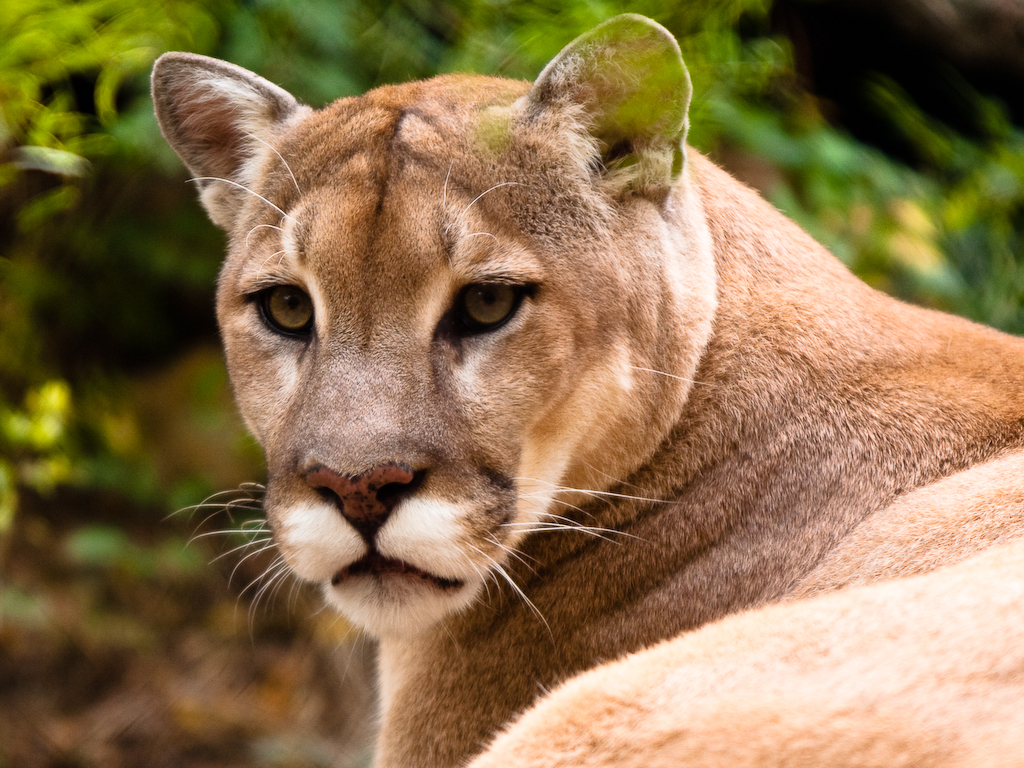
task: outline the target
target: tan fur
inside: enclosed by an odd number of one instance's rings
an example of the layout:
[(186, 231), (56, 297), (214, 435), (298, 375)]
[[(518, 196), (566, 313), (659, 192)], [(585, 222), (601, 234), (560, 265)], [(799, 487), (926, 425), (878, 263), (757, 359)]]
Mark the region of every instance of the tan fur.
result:
[[(355, 621), (380, 637), (382, 727), (376, 765), (439, 768), (464, 764), (520, 713), (572, 676), (740, 611), (793, 601), (724, 621), (586, 676), (546, 701), (494, 745), (485, 765), (571, 765), (585, 749), (586, 765), (667, 765), (699, 753), (693, 765), (759, 764), (775, 743), (796, 765), (946, 765), (1002, 742), (971, 719), (988, 705), (1004, 716), (1000, 695), (975, 701), (939, 670), (955, 667), (961, 645), (981, 667), (1021, 622), (993, 618), (1002, 604), (996, 590), (980, 595), (976, 612), (943, 635), (929, 632), (948, 606), (976, 602), (974, 587), (985, 578), (1020, 579), (1017, 557), (981, 555), (982, 566), (948, 566), (1020, 535), (1024, 433), (1024, 343), (967, 321), (902, 304), (871, 290), (767, 203), (683, 144), (690, 85), (674, 39), (639, 17), (619, 17), (573, 43), (531, 84), (462, 75), (381, 88), (312, 112), (252, 73), (201, 57), (170, 53), (154, 70), (154, 100), (166, 137), (204, 184), (203, 203), (231, 238), (218, 292), (218, 313), (239, 408), (268, 455), (267, 515), (285, 561)], [(379, 555), (459, 586), (444, 590), (404, 571), (345, 576), (373, 550), (341, 514), (347, 505), (309, 486), (321, 468), (350, 479), (398, 463), (421, 477), (374, 536)], [(462, 289), (494, 281), (532, 287), (506, 326), (472, 335), (452, 319)], [(948, 694), (944, 737), (930, 742), (896, 705), (877, 708), (907, 659), (909, 674)], [(282, 336), (262, 321), (254, 294), (275, 285), (296, 285), (311, 296), (316, 324), (301, 338)], [(784, 706), (748, 694), (797, 680), (805, 697)], [(820, 699), (849, 679), (862, 688), (829, 710)], [(938, 569), (936, 575), (856, 591), (846, 587)], [(680, 686), (704, 654), (693, 698)], [(763, 636), (786, 656), (755, 655)], [(912, 686), (895, 692), (893, 702), (915, 700)], [(992, 672), (1012, 690), (1014, 671)], [(555, 739), (547, 720), (573, 735)], [(854, 674), (877, 663), (877, 676)]]
[(1019, 767), (1022, 757), (1024, 669), (1024, 541), (992, 549), (967, 562), (913, 578), (885, 582), (737, 615), (581, 676), (545, 698), (493, 744), (470, 768), (809, 768), (933, 768)]

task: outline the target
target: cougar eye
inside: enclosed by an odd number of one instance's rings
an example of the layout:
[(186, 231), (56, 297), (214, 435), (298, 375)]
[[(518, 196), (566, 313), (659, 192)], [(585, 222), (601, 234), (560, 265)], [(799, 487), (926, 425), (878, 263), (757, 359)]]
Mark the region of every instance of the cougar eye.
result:
[(464, 324), (472, 331), (484, 331), (496, 328), (510, 318), (518, 308), (523, 294), (523, 287), (502, 283), (484, 283), (468, 285), (460, 295), (459, 306)]
[(304, 334), (310, 330), (314, 315), (313, 304), (308, 294), (296, 286), (283, 285), (270, 288), (262, 292), (259, 299), (259, 304), (263, 318), (271, 327), (281, 333), (293, 335)]

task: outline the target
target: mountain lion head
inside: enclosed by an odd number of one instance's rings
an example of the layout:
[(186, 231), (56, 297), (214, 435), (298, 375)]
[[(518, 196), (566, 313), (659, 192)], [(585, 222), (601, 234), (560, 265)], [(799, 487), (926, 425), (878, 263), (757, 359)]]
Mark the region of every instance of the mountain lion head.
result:
[(508, 578), (504, 569), (530, 535), (566, 525), (586, 525), (578, 505), (628, 477), (651, 456), (681, 414), (713, 317), (715, 286), (707, 229), (688, 183), (684, 143), (690, 83), (674, 39), (660, 27), (638, 17), (620, 17), (577, 40), (552, 61), (534, 84), (462, 75), (382, 88), (313, 111), (268, 81), (230, 64), (192, 54), (166, 54), (154, 70), (154, 97), (162, 131), (196, 178), (204, 207), (230, 239), (218, 289), (217, 310), (236, 398), (248, 426), (266, 451), (268, 474), (265, 508), (278, 548), (296, 575), (322, 586), (325, 596), (351, 620), (379, 636), (411, 636), (482, 599), (486, 583)]

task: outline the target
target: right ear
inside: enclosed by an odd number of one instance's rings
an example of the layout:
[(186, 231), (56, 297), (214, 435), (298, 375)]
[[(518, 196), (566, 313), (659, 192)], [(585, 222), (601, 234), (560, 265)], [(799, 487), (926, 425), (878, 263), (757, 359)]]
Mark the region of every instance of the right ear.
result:
[(308, 110), (286, 91), (249, 71), (227, 62), (195, 54), (174, 52), (162, 55), (155, 63), (152, 75), (152, 92), (156, 115), (164, 137), (196, 178), (200, 188), (200, 199), (214, 223), (227, 231), (232, 227), (249, 187), (254, 181), (254, 160), (264, 153), (283, 124)]

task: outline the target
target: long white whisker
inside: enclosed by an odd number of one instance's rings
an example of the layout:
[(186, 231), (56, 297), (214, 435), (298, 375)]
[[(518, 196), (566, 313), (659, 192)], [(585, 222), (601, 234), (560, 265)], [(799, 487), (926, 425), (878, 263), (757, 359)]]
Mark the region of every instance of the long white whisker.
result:
[[(547, 498), (550, 504), (551, 503), (559, 504), (564, 507), (572, 510), (588, 517), (595, 517), (592, 513), (586, 511), (580, 507), (563, 500), (550, 496), (546, 496), (541, 496), (541, 498)], [(544, 513), (554, 519), (560, 519), (567, 520), (567, 518), (563, 518), (554, 514), (549, 512)], [(524, 495), (524, 498), (528, 498), (530, 495)]]
[(242, 589), (239, 595), (239, 599), (243, 596), (251, 589), (257, 585), (260, 585), (258, 590), (254, 595), (253, 602), (256, 602), (260, 594), (266, 589), (268, 585), (280, 577), (287, 567), (283, 557), (278, 555), (266, 568), (261, 575), (254, 579)]
[[(504, 552), (510, 557), (514, 558), (520, 562), (533, 573), (536, 574), (536, 571), (532, 564), (527, 560), (527, 556), (513, 548), (506, 545), (497, 540), (493, 533), (488, 533), (487, 539)], [(507, 526), (512, 524), (505, 524)]]
[[(195, 534), (193, 538), (198, 539), (214, 536), (238, 534), (248, 536), (253, 536), (258, 533), (268, 531), (267, 522), (264, 518), (254, 518), (242, 522), (238, 528), (229, 528), (210, 531)], [(258, 511), (260, 508), (251, 508), (252, 511)], [(221, 505), (220, 510), (224, 509)]]
[[(260, 548), (250, 553), (244, 557), (236, 564), (235, 569), (243, 561), (248, 558), (269, 550), (273, 547), (273, 539), (268, 537), (267, 538), (255, 539), (248, 541), (218, 555), (211, 560), (211, 564), (240, 551), (244, 551), (249, 548), (260, 544)], [(234, 568), (232, 574), (234, 573)]]
[(492, 564), (493, 570), (505, 580), (519, 597), (544, 625), (547, 630), (550, 637), (554, 639), (552, 631), (547, 621), (535, 604), (529, 599), (523, 590), (519, 587), (501, 564), (494, 562)]
[[(279, 594), (281, 589), (289, 580), (288, 578), (278, 578), (274, 587), (270, 590), (269, 597), (269, 601), (272, 602), (276, 600)], [(292, 593), (294, 596), (294, 591), (297, 586), (296, 582), (292, 579)], [(286, 575), (290, 573), (290, 569), (284, 569), (287, 571)]]
[(297, 579), (291, 579), (292, 584), (287, 605), (289, 611), (294, 611), (297, 605), (300, 591), (303, 585), (302, 582)]
[[(282, 562), (272, 565), (268, 572), (268, 574), (272, 568), (273, 572), (270, 577), (257, 592), (254, 596), (249, 608), (248, 615), (250, 634), (253, 632), (256, 612), (263, 597), (267, 595), (269, 590), (275, 589), (275, 585), (279, 587), (287, 578), (288, 574), (287, 566)], [(273, 592), (270, 592), (270, 599), (273, 600)]]
[(611, 543), (622, 544), (611, 536), (621, 536), (642, 541), (640, 537), (619, 530), (576, 524), (571, 525), (542, 521), (532, 523), (506, 523), (503, 527), (520, 528), (529, 533), (538, 532), (552, 532), (556, 531), (577, 532), (590, 535)]
[[(606, 497), (666, 504), (675, 504), (679, 502), (672, 500), (660, 499), (598, 490), (573, 488), (535, 478), (517, 477), (515, 482), (536, 482), (546, 484), (551, 490), (578, 493), (598, 497)], [(534, 491), (522, 495), (527, 498), (547, 493), (549, 491)]]
[[(206, 503), (195, 505), (188, 509), (192, 515), (201, 510), (211, 510), (196, 526), (194, 530), (198, 530), (204, 526), (217, 516), (226, 513), (233, 522), (231, 515), (233, 511), (245, 510), (256, 513), (261, 512), (262, 505), (249, 506), (240, 502), (230, 502), (222, 503)], [(193, 539), (198, 537), (194, 534)], [(184, 509), (178, 512), (185, 511)]]
[(278, 257), (279, 262), (287, 252), (283, 249), (275, 252), (269, 255), (260, 266), (257, 272), (257, 276), (260, 276), (264, 269), (272, 258)]
[(258, 510), (262, 507), (256, 499), (238, 499), (232, 501), (220, 502), (206, 501), (185, 507), (175, 511), (171, 516), (186, 512), (194, 512), (205, 509), (212, 509), (223, 511), (229, 508), (234, 509), (247, 509)]
[(284, 229), (281, 227), (276, 225), (268, 224), (260, 224), (253, 227), (247, 234), (245, 240), (245, 244), (247, 248), (249, 245), (249, 239), (255, 230), (262, 228), (269, 228), (277, 230), (283, 233)]
[(503, 182), (493, 186), (486, 190), (471, 201), (462, 212), (459, 218), (462, 218), (472, 206), (487, 194), (494, 190), (504, 186), (516, 185), (517, 186), (524, 186), (523, 184), (516, 182)]
[(243, 527), (221, 530), (209, 531), (201, 533), (195, 534), (190, 538), (189, 543), (207, 538), (223, 536), (242, 536), (247, 538), (247, 543), (251, 544), (255, 542), (260, 534), (265, 534), (270, 535), (269, 530), (262, 528), (247, 528)]
[[(239, 567), (246, 561), (253, 557), (256, 557), (275, 548), (274, 540), (269, 540), (267, 543), (250, 553), (241, 558), (234, 566), (228, 578), (228, 584), (232, 581)], [(278, 556), (281, 560), (283, 563), (283, 558)], [(246, 592), (244, 588), (242, 593)]]
[(245, 134), (267, 147), (277, 155), (288, 172), (295, 187), (297, 192), (301, 195), (302, 193), (300, 188), (289, 164), (276, 148), (261, 138), (249, 132)]
[(553, 633), (547, 621), (536, 606), (514, 580), (501, 564), (473, 545), (471, 543), (469, 546), (490, 562), (492, 572), (497, 573), (508, 583), (511, 588), (544, 625), (553, 640)]
[(218, 177), (207, 176), (191, 178), (187, 181), (193, 182), (210, 181), (218, 181), (232, 185), (254, 196), (276, 210), (285, 218), (294, 222), (295, 219), (279, 207), (264, 197), (241, 184), (232, 180)]
[[(172, 512), (163, 519), (168, 520), (183, 513), (193, 513), (201, 509), (215, 509), (222, 510), (244, 505), (248, 503), (259, 503), (256, 499), (252, 498), (250, 490), (244, 487), (228, 490), (214, 493), (208, 496), (200, 503), (183, 507)], [(240, 491), (248, 495), (225, 502), (219, 502), (214, 500), (224, 497), (238, 494)]]

